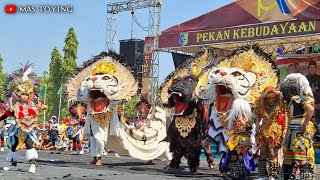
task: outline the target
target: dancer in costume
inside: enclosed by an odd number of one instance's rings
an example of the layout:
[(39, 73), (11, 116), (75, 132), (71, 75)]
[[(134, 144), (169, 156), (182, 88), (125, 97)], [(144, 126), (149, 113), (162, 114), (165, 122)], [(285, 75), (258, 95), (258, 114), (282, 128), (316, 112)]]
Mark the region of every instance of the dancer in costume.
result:
[(69, 142), (70, 140), (72, 144), (72, 151), (74, 151), (70, 154), (77, 154), (77, 149), (81, 149), (80, 150), (79, 154), (83, 154), (84, 152), (82, 148), (83, 132), (83, 126), (80, 125), (82, 124), (81, 122), (83, 118), (84, 115), (86, 115), (86, 111), (85, 104), (81, 104), (80, 102), (75, 102), (70, 106), (69, 110), (71, 117), (70, 124), (67, 129)]
[(281, 91), (287, 106), (287, 112), (286, 124), (287, 130), (284, 142), (284, 164), (283, 162), (284, 179), (295, 179), (296, 173), (299, 165), (300, 168), (300, 179), (310, 180), (315, 178), (315, 174), (314, 151), (313, 147), (314, 125), (312, 122), (312, 117), (314, 113), (314, 101), (312, 92), (308, 81), (304, 75), (297, 73), (292, 74), (288, 75), (284, 81), (281, 85)]
[(165, 124), (166, 120), (165, 114), (165, 110), (160, 108), (155, 107), (154, 114), (148, 116), (143, 126), (139, 129), (132, 129), (124, 122), (119, 119), (116, 108), (116, 104), (122, 101), (126, 101), (136, 94), (138, 88), (138, 84), (135, 80), (129, 68), (124, 66), (121, 62), (121, 57), (115, 53), (111, 52), (107, 53), (103, 52), (84, 63), (75, 76), (69, 79), (67, 88), (70, 101), (77, 100), (87, 104), (87, 115), (84, 130), (84, 135), (90, 139), (90, 151), (93, 158), (90, 164), (102, 165), (101, 158), (105, 148), (120, 154), (128, 155), (146, 161), (155, 159), (164, 153), (168, 148), (167, 143), (161, 141), (166, 136), (166, 128)]
[(0, 119), (2, 120), (9, 116), (13, 116), (17, 122), (10, 127), (8, 135), (8, 143), (11, 148), (8, 153), (7, 160), (11, 163), (10, 167), (4, 167), (4, 170), (9, 170), (17, 166), (17, 162), (19, 157), (18, 151), (24, 143), (26, 146), (26, 160), (30, 162), (30, 166), (29, 173), (35, 173), (36, 168), (35, 161), (38, 157), (37, 151), (33, 147), (33, 143), (39, 144), (34, 129), (37, 125), (37, 110), (45, 108), (44, 106), (35, 104), (33, 101), (35, 98), (34, 88), (39, 85), (39, 81), (36, 79), (36, 75), (32, 72), (32, 68), (30, 64), (25, 65), (11, 75), (8, 80), (8, 83), (14, 83), (14, 88), (6, 93), (7, 97), (9, 101), (9, 107), (1, 117)]
[(171, 73), (166, 79), (161, 88), (161, 97), (164, 103), (169, 105), (167, 106), (173, 109), (172, 117), (172, 121), (169, 126), (167, 131), (167, 135), (164, 141), (170, 142), (170, 150), (173, 154), (173, 157), (167, 168), (169, 170), (179, 168), (183, 156), (187, 159), (190, 172), (197, 172), (197, 167), (199, 166), (200, 156), (200, 150), (204, 147), (207, 157), (207, 161), (210, 168), (213, 168), (213, 158), (209, 142), (204, 140), (206, 138), (207, 122), (208, 118), (207, 117), (208, 112), (206, 107), (202, 103), (197, 101), (194, 92), (198, 80), (198, 76), (202, 68), (212, 60), (213, 53), (204, 48), (199, 52), (197, 57), (188, 59)]
[(197, 96), (210, 105), (210, 120), (212, 124), (209, 128), (208, 135), (214, 139), (219, 145), (219, 151), (221, 152), (220, 171), (225, 176), (229, 175), (233, 179), (245, 179), (255, 168), (252, 157), (252, 146), (254, 139), (255, 130), (251, 127), (254, 123), (253, 113), (251, 109), (256, 99), (266, 86), (276, 86), (278, 79), (276, 69), (270, 60), (267, 54), (262, 51), (257, 45), (241, 47), (233, 52), (225, 59), (217, 60), (205, 67), (200, 77), (195, 91)]
[[(270, 86), (265, 88), (262, 95), (255, 101), (254, 111), (256, 119), (256, 127), (257, 131), (256, 136), (256, 143), (260, 150), (259, 160), (258, 165), (258, 170), (259, 178), (262, 179), (266, 178), (275, 179), (279, 176), (279, 166), (283, 163), (278, 157), (278, 153), (282, 145), (283, 136), (284, 128), (284, 118), (283, 105), (280, 93), (275, 87)], [(267, 171), (267, 163), (269, 164)]]

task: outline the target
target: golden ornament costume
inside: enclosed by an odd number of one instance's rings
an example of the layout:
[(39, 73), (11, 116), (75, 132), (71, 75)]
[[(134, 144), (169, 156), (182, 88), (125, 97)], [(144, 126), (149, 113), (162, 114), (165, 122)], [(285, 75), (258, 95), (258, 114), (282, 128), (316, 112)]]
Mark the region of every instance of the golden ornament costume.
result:
[(314, 112), (314, 101), (312, 92), (308, 81), (304, 75), (298, 73), (294, 73), (287, 76), (281, 86), (281, 91), (287, 104), (287, 108), (288, 114), (286, 126), (287, 126), (287, 131), (284, 142), (284, 147), (283, 151), (284, 163), (283, 167), (284, 169), (284, 179), (295, 179), (297, 169), (300, 165), (300, 179), (304, 179), (308, 180), (315, 179), (315, 170), (314, 151), (313, 147), (314, 125), (311, 120)]
[[(258, 133), (256, 135), (256, 143), (260, 150), (260, 153), (258, 167), (258, 173), (260, 178), (264, 178), (269, 177), (276, 178), (279, 176), (278, 172), (280, 167), (282, 163), (281, 159), (278, 159), (278, 153), (282, 146), (283, 138), (283, 134), (285, 125), (284, 118), (284, 113), (282, 99), (279, 91), (271, 86), (265, 88), (261, 96), (256, 100), (254, 108), (254, 112), (256, 117), (256, 124), (258, 129)], [(269, 165), (267, 171), (267, 161)]]
[(32, 68), (30, 64), (25, 65), (11, 75), (8, 80), (8, 82), (12, 82), (15, 84), (13, 90), (6, 92), (9, 108), (5, 112), (0, 118), (2, 120), (10, 116), (15, 118), (15, 124), (11, 125), (9, 129), (8, 136), (8, 144), (12, 147), (8, 154), (7, 160), (11, 162), (11, 167), (4, 167), (4, 170), (9, 170), (16, 166), (17, 166), (17, 161), (19, 157), (17, 150), (19, 150), (23, 144), (26, 144), (26, 160), (30, 162), (30, 166), (29, 173), (35, 173), (35, 160), (38, 156), (37, 151), (33, 147), (33, 143), (39, 143), (36, 136), (34, 130), (37, 126), (37, 110), (45, 107), (41, 105), (37, 105), (32, 101), (35, 100), (34, 89), (39, 84), (34, 73), (32, 73)]
[(257, 45), (241, 47), (233, 52), (225, 59), (216, 60), (211, 64), (206, 67), (203, 71), (196, 88), (196, 94), (199, 98), (203, 99), (205, 103), (210, 104), (210, 120), (213, 124), (209, 128), (209, 136), (215, 140), (219, 145), (219, 150), (222, 155), (220, 163), (220, 171), (226, 174), (227, 170), (230, 177), (236, 179), (242, 177), (246, 177), (250, 171), (254, 171), (255, 167), (252, 159), (251, 144), (254, 143), (254, 127), (252, 130), (253, 120), (252, 107), (255, 101), (260, 95), (263, 89), (268, 86), (276, 86), (278, 80), (276, 68), (270, 60), (269, 56), (261, 50)]
[(207, 116), (208, 112), (205, 106), (193, 98), (194, 91), (198, 80), (198, 75), (203, 67), (210, 62), (213, 55), (208, 49), (203, 48), (195, 58), (188, 59), (171, 73), (162, 84), (161, 89), (161, 95), (164, 103), (167, 103), (169, 108), (172, 108), (172, 121), (168, 128), (166, 138), (163, 140), (170, 143), (170, 151), (173, 155), (172, 161), (168, 165), (170, 169), (180, 168), (181, 158), (184, 157), (188, 160), (189, 171), (193, 173), (196, 172), (199, 165), (201, 148), (204, 148), (208, 163), (210, 168), (213, 168), (213, 158), (209, 143), (205, 143), (207, 127)]
[(104, 52), (85, 62), (83, 66), (75, 74), (75, 76), (69, 79), (67, 86), (69, 101), (79, 101), (87, 105), (87, 112), (86, 121), (83, 132), (86, 137), (90, 138), (90, 145), (91, 155), (94, 159), (90, 163), (98, 165), (102, 165), (101, 158), (105, 149), (109, 149), (120, 154), (128, 155), (143, 160), (152, 160), (158, 157), (168, 150), (167, 142), (159, 143), (165, 136), (166, 132), (165, 123), (166, 119), (164, 110), (156, 107), (153, 111), (155, 115), (146, 117), (145, 124), (141, 129), (132, 129), (125, 123), (119, 119), (115, 105), (122, 101), (126, 101), (136, 94), (138, 88), (138, 84), (135, 79), (129, 68), (125, 66), (121, 63), (121, 57), (115, 53), (111, 52), (107, 53)]

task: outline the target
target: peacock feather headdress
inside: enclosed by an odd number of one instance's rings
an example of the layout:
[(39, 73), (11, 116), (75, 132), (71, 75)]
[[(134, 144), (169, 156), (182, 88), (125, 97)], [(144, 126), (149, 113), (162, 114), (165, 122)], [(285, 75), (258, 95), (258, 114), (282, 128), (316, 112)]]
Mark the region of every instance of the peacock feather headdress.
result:
[(7, 99), (7, 100), (12, 98), (12, 100), (16, 101), (20, 99), (21, 94), (28, 94), (30, 99), (33, 99), (35, 94), (34, 89), (39, 86), (39, 80), (38, 80), (36, 75), (32, 70), (32, 66), (33, 65), (28, 62), (24, 65), (21, 64), (21, 67), (17, 70), (12, 73), (6, 81), (7, 84), (12, 84), (13, 88), (11, 89), (6, 90), (5, 95)]

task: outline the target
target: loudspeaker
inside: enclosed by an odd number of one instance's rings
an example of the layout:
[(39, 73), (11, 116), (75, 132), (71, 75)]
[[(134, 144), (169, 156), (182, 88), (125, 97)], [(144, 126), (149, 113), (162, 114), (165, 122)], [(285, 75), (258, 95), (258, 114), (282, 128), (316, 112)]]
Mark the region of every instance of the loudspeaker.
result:
[(138, 39), (130, 39), (126, 40), (120, 40), (120, 54), (124, 57), (124, 61), (128, 63), (130, 66), (135, 67), (141, 65), (142, 67), (143, 63), (144, 44), (144, 40)]
[(140, 90), (142, 86), (143, 62), (144, 48), (144, 40), (138, 39), (129, 39), (127, 40), (120, 40), (120, 53), (124, 58), (124, 62), (125, 62), (133, 68), (134, 72), (135, 79), (137, 80), (139, 87)]

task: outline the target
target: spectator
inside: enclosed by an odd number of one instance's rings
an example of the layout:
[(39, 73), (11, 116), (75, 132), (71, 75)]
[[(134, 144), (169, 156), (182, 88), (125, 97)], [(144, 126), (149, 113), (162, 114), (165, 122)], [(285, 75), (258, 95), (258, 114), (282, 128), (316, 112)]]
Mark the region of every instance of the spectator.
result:
[(297, 65), (291, 64), (288, 66), (288, 74), (294, 73), (298, 73), (298, 70), (296, 66)]
[(49, 122), (50, 126), (49, 134), (50, 136), (50, 143), (51, 141), (54, 145), (57, 141), (57, 138), (59, 134), (59, 124), (58, 126), (56, 116), (52, 116)]
[(61, 135), (58, 135), (57, 139), (57, 143), (55, 145), (56, 149), (59, 150), (64, 150), (65, 147), (63, 146), (65, 146), (64, 143), (63, 139)]
[(39, 149), (44, 150), (46, 150), (48, 146), (50, 143), (50, 136), (48, 135), (47, 135), (43, 136), (43, 137), (40, 141)]
[(81, 150), (79, 153), (79, 154), (83, 154), (84, 152), (81, 147), (82, 135), (82, 128), (83, 127), (79, 126), (79, 122), (73, 119), (73, 120), (70, 121), (70, 124), (68, 128), (67, 129), (68, 138), (72, 143), (72, 154), (76, 154), (77, 148), (78, 147), (80, 146)]
[(311, 61), (310, 63), (309, 61), (308, 68), (309, 74), (306, 76), (308, 80), (314, 96), (315, 102), (315, 114), (314, 114), (316, 122), (318, 125), (320, 122), (320, 75), (318, 74), (317, 73), (317, 65), (316, 61)]
[(0, 151), (4, 151), (4, 147), (3, 149), (5, 142), (5, 137), (6, 127), (4, 123), (3, 123), (1, 127), (0, 128), (0, 148), (1, 146)]
[(62, 139), (65, 137), (66, 137), (66, 130), (68, 122), (67, 118), (66, 120), (64, 120), (60, 121), (59, 130), (59, 134), (61, 135)]

